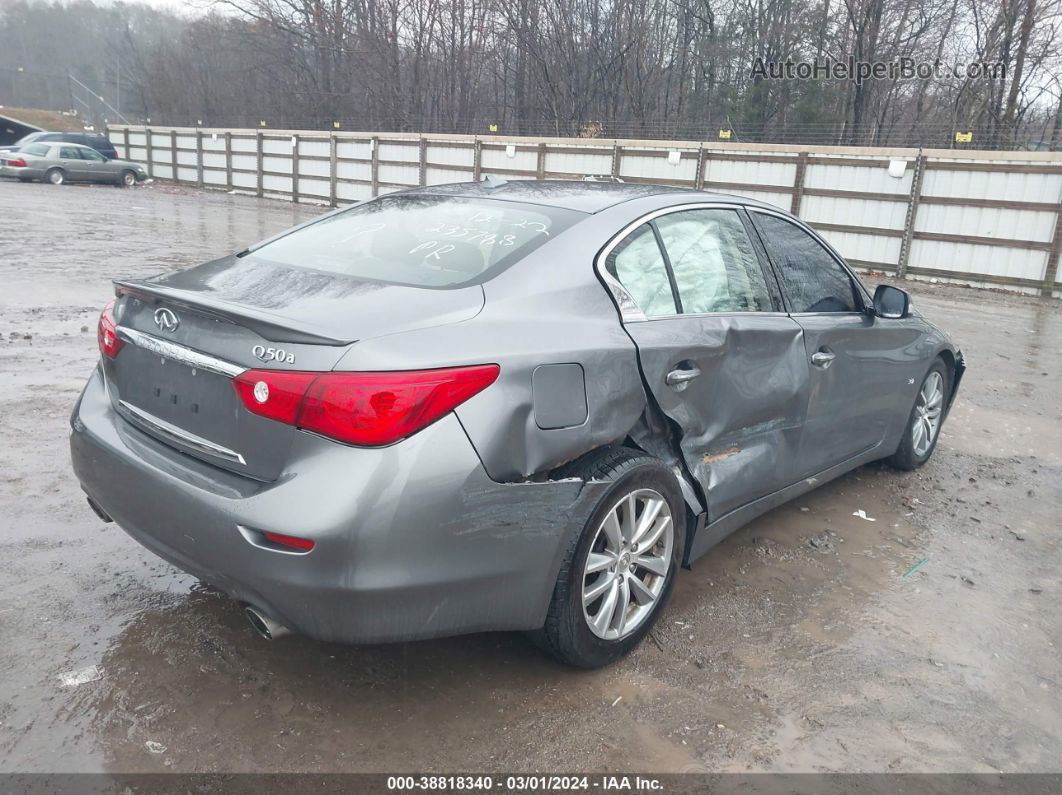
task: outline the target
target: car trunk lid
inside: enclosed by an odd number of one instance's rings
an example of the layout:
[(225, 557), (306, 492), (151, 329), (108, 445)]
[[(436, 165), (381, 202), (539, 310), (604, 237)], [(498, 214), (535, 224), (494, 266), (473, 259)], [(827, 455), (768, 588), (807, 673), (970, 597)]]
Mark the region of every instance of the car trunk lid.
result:
[(330, 371), (357, 340), (410, 329), (455, 322), (475, 316), (483, 305), (482, 291), (478, 286), (449, 290), (435, 290), (367, 282), (292, 268), (256, 265), (252, 270), (243, 258), (229, 257), (195, 269), (152, 280), (115, 282), (118, 296), (114, 312), (123, 346), (114, 360), (103, 358), (115, 409), (139, 430), (182, 452), (221, 467), (262, 480), (275, 480), (285, 468), (295, 428), (248, 412), (233, 387), (232, 378), (247, 369)]

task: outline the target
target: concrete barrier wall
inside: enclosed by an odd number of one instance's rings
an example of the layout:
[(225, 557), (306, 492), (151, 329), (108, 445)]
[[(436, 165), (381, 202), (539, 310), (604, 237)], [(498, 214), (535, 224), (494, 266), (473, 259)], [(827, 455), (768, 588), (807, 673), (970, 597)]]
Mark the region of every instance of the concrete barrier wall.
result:
[(736, 194), (763, 200), (795, 213), (826, 237), (857, 269), (1062, 296), (1058, 275), (1059, 248), (1062, 243), (1062, 154), (1039, 153), (729, 144), (714, 142), (520, 138), (252, 129), (165, 128), (112, 125), (108, 134), (123, 156), (144, 164), (155, 178), (331, 206), (364, 200), (403, 188), (481, 179), (488, 174), (510, 179), (581, 178), (588, 175), (615, 176), (629, 182), (653, 182)]

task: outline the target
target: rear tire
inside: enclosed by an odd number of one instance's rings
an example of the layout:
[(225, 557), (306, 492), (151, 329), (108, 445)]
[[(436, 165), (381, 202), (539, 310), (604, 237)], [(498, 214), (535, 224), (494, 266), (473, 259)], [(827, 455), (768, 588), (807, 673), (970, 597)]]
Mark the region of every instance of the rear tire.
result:
[[(896, 452), (887, 461), (892, 467), (905, 471), (913, 471), (926, 463), (934, 452), (940, 433), (950, 393), (951, 379), (949, 369), (943, 361), (937, 358), (924, 377), (905, 425), (901, 442)], [(939, 400), (933, 400), (934, 405), (927, 409), (924, 394), (936, 394), (931, 388), (933, 384), (939, 385)], [(935, 411), (936, 424), (927, 432), (927, 414), (931, 415)]]
[(121, 187), (133, 187), (136, 183), (136, 174), (131, 170), (124, 170), (119, 177), (118, 186)]
[(597, 503), (582, 531), (570, 539), (558, 576), (544, 627), (534, 636), (539, 645), (563, 663), (584, 668), (599, 668), (621, 658), (640, 642), (649, 631), (670, 596), (678, 570), (685, 533), (686, 508), (676, 477), (661, 460), (627, 448), (610, 448), (567, 467), (562, 476), (611, 483)]
[(66, 181), (65, 172), (59, 168), (52, 168), (47, 171), (44, 177), (44, 181), (53, 185), (61, 185)]

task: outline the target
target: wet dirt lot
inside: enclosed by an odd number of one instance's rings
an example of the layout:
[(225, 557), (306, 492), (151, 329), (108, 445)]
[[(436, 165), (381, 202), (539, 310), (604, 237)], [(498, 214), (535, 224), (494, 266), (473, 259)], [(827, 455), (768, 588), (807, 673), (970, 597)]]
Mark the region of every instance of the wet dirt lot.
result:
[[(519, 635), (493, 634), (401, 645), (349, 648), (290, 638), (267, 644), (253, 634), (236, 605), (156, 558), (89, 510), (68, 468), (68, 414), (97, 357), (95, 323), (114, 277), (145, 276), (229, 253), (322, 210), (288, 203), (157, 185), (132, 189), (0, 184), (0, 555), (0, 771), (641, 771), (1062, 771), (1062, 519), (1062, 307), (1056, 302), (943, 286), (909, 284), (918, 307), (958, 339), (971, 365), (933, 461), (913, 475), (870, 465), (759, 519), (682, 574), (673, 600), (649, 639), (631, 657), (606, 670), (585, 673), (560, 667)], [(87, 671), (92, 681), (64, 685), (63, 674)]]

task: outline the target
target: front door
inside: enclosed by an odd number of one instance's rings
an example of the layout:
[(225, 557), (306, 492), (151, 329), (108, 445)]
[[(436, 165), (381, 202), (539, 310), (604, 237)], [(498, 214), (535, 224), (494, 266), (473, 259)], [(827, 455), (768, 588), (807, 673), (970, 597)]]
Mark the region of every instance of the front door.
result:
[(85, 146), (78, 149), (83, 161), (83, 167), (86, 174), (86, 179), (90, 179), (97, 182), (102, 181), (110, 181), (116, 178), (112, 173), (113, 168), (108, 165), (105, 158), (99, 152), (89, 147)]
[(805, 427), (800, 447), (800, 477), (810, 476), (880, 445), (896, 415), (899, 384), (910, 364), (904, 349), (917, 342), (917, 331), (907, 324), (878, 319), (866, 310), (867, 298), (841, 260), (805, 228), (778, 214), (753, 210), (751, 214), (772, 259), (792, 318), (802, 327), (810, 374), (810, 390)]
[(710, 522), (751, 501), (790, 484), (797, 476), (794, 469), (808, 397), (808, 365), (801, 326), (783, 312), (776, 291), (771, 289), (744, 211), (725, 205), (672, 210), (648, 220), (606, 251), (604, 267), (631, 295), (646, 317), (624, 325), (637, 347), (645, 381), (658, 406), (676, 425), (684, 461), (707, 495)]

